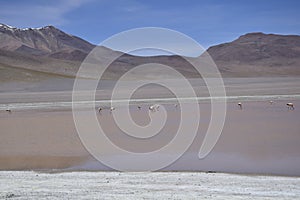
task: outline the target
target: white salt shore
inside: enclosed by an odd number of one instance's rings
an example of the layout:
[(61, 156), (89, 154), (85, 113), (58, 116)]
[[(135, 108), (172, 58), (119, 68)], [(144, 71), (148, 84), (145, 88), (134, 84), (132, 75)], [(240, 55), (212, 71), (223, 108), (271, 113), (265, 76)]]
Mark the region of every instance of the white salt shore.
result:
[(98, 199), (196, 199), (300, 199), (300, 177), (268, 176), (242, 175), (217, 173), (201, 173), (179, 172), (159, 172), (131, 173), (109, 172), (79, 172), (57, 173), (43, 173), (27, 171), (0, 171), (0, 199)]

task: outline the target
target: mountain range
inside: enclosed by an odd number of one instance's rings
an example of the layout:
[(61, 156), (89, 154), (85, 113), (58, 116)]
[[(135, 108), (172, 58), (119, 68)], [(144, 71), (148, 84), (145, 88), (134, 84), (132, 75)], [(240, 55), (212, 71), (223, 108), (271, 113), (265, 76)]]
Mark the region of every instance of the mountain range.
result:
[[(64, 32), (52, 26), (47, 26), (40, 28), (33, 28), (21, 29), (9, 26), (4, 24), (0, 24), (0, 81), (14, 79), (18, 77), (22, 79), (17, 73), (21, 69), (22, 73), (29, 74), (31, 78), (37, 73), (47, 74), (55, 76), (60, 76), (75, 77), (77, 71), (81, 63), (88, 54), (95, 47), (96, 46), (80, 38)], [(300, 36), (296, 35), (282, 35), (258, 33), (248, 33), (231, 42), (225, 43), (208, 48), (207, 51), (213, 59), (218, 67), (222, 75), (226, 77), (245, 77), (268, 76), (300, 76)], [(165, 64), (173, 67), (187, 77), (198, 77), (197, 73), (185, 59), (180, 56), (159, 56), (143, 57), (124, 54), (113, 63), (105, 75), (105, 79), (117, 79), (125, 72), (140, 64), (153, 63)], [(105, 52), (102, 56), (114, 56), (117, 52), (105, 47), (99, 47)]]

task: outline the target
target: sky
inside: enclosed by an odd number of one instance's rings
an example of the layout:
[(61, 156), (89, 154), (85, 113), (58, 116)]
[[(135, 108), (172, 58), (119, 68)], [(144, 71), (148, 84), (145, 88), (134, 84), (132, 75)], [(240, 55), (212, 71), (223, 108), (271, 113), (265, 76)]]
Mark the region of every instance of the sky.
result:
[(296, 0), (287, 0), (283, 1), (269, 0), (206, 0), (176, 1), (152, 0), (148, 1), (136, 0), (41, 0), (0, 0), (0, 23), (8, 24), (15, 27), (24, 28), (33, 27), (31, 28), (42, 27), (48, 25), (53, 25), (66, 32), (80, 37), (94, 44), (98, 44), (115, 34), (134, 28), (149, 27), (162, 27), (182, 32), (195, 40), (206, 48), (213, 45), (231, 41), (246, 33), (253, 32), (258, 32), (282, 34), (293, 34), (300, 35), (300, 1)]

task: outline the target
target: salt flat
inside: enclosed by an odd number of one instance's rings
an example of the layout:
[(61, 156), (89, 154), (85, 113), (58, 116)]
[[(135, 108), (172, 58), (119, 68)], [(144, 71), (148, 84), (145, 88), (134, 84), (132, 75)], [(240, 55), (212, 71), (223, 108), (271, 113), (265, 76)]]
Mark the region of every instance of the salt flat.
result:
[(25, 199), (123, 199), (300, 199), (300, 178), (290, 177), (261, 176), (251, 175), (243, 175), (216, 173), (167, 172), (124, 173), (116, 172), (79, 172), (57, 173), (43, 173), (28, 171), (0, 171), (0, 198)]

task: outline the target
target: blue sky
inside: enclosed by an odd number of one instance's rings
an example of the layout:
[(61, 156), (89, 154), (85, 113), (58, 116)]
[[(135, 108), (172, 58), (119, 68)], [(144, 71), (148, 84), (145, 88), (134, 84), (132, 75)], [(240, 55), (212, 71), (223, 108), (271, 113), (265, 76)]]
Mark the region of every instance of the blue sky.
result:
[(233, 40), (243, 34), (250, 32), (259, 32), (285, 34), (295, 34), (300, 35), (300, 1), (296, 0), (287, 0), (283, 1), (269, 0), (217, 0), (173, 1), (153, 0), (149, 1), (127, 0), (122, 1), (106, 0), (54, 0), (50, 1), (42, 0), (12, 0), (8, 1), (4, 0), (0, 0), (0, 23), (8, 24), (13, 26), (22, 28), (31, 27), (39, 27), (51, 24), (70, 34), (76, 35), (96, 44), (115, 34), (129, 29), (148, 26), (169, 28), (183, 33), (193, 38), (205, 47)]

